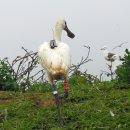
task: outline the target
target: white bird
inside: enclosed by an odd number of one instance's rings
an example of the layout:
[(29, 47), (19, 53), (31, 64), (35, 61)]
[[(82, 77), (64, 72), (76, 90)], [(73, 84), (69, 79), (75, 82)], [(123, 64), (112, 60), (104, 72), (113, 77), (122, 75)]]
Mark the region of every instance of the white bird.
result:
[[(68, 90), (68, 88), (67, 77), (70, 66), (70, 51), (69, 46), (65, 43), (61, 41), (61, 38), (62, 30), (65, 30), (67, 33), (68, 37), (73, 38), (76, 36), (68, 29), (66, 21), (63, 19), (59, 19), (56, 23), (54, 27), (53, 34), (54, 32), (54, 40), (53, 40), (49, 43), (50, 42), (45, 42), (40, 46), (38, 51), (39, 61), (42, 67), (43, 67), (47, 74), (49, 79), (50, 83), (53, 84), (53, 88), (55, 85), (55, 80), (64, 80), (64, 89), (67, 90)], [(57, 92), (53, 93), (56, 94)]]
[[(112, 62), (116, 60), (117, 58), (115, 57), (120, 57), (118, 55), (113, 53), (109, 52), (107, 47), (105, 46), (102, 48), (101, 49), (102, 53), (103, 51), (104, 57), (107, 61), (111, 61)], [(116, 58), (116, 59), (115, 60), (115, 58)]]
[(118, 67), (121, 63), (122, 58), (117, 54), (116, 54), (109, 52), (107, 47), (105, 46), (101, 48), (102, 53), (103, 51), (104, 57), (106, 60), (111, 62), (111, 65), (109, 66), (112, 66), (112, 61), (114, 63), (113, 66), (113, 70), (116, 70), (117, 69), (117, 65)]

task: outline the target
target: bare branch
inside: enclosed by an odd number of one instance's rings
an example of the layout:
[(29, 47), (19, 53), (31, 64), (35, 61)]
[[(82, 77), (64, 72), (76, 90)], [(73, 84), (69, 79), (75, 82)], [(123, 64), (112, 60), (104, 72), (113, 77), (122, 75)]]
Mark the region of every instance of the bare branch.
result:
[(76, 72), (79, 68), (80, 70), (80, 67), (90, 61), (92, 61), (92, 59), (89, 59), (90, 50), (90, 46), (88, 46), (84, 45), (84, 47), (88, 49), (88, 50), (87, 54), (85, 58), (84, 59), (83, 55), (81, 59), (79, 64), (78, 62), (77, 65), (72, 64), (70, 68), (70, 69), (69, 73)]
[[(22, 50), (26, 53), (22, 56), (18, 56), (11, 62), (13, 63), (9, 63), (8, 58), (6, 58), (4, 59), (10, 68), (11, 69), (11, 73), (14, 78), (18, 84), (21, 84), (27, 87), (28, 87), (32, 86), (30, 85), (37, 82), (48, 83), (46, 79), (45, 72), (43, 69), (39, 69), (38, 64), (39, 64), (37, 52), (29, 51), (23, 47), (22, 46)], [(80, 67), (85, 64), (89, 62), (90, 61), (92, 61), (93, 60), (89, 58), (90, 52), (90, 47), (85, 45), (83, 46), (88, 50), (87, 53), (86, 57), (84, 59), (83, 55), (79, 63), (75, 64), (77, 65), (73, 64), (71, 65), (69, 73), (72, 74), (73, 74), (79, 71)], [(89, 77), (93, 77), (89, 75), (91, 74), (87, 74), (87, 70), (84, 72), (79, 74), (84, 75)]]
[(24, 56), (18, 56), (13, 60), (11, 64), (9, 62), (7, 58), (5, 59), (12, 72), (12, 76), (13, 76), (17, 83), (21, 84), (22, 82), (29, 87), (30, 83), (33, 82), (40, 80), (38, 81), (42, 82), (45, 77), (45, 74), (43, 70), (38, 70), (38, 72), (35, 72), (35, 68), (37, 68), (38, 62), (38, 57), (37, 52), (30, 51), (30, 52), (26, 49), (23, 47), (22, 46), (22, 51), (23, 49), (25, 53)]

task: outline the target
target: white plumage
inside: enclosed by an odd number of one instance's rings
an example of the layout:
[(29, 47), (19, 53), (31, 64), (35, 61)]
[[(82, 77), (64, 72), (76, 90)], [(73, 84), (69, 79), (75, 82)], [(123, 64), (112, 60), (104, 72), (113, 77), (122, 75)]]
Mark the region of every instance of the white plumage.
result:
[[(109, 60), (111, 64), (110, 65), (113, 69), (114, 72), (120, 64), (121, 66), (121, 57), (117, 54), (116, 54), (109, 52), (107, 47), (105, 46), (101, 48), (102, 53), (103, 52), (104, 57), (108, 62)], [(113, 63), (113, 64), (112, 65), (112, 63)]]
[(118, 58), (116, 57), (120, 57), (118, 55), (113, 53), (109, 52), (107, 47), (105, 45), (102, 49), (101, 47), (101, 51), (103, 52), (104, 57), (107, 61), (111, 61), (112, 62), (116, 60)]
[(61, 19), (57, 21), (54, 28), (54, 38), (56, 46), (52, 49), (49, 42), (44, 42), (39, 48), (38, 52), (39, 60), (41, 65), (45, 70), (48, 76), (50, 83), (53, 83), (54, 80), (64, 79), (66, 82), (67, 78), (67, 75), (69, 70), (70, 64), (70, 51), (69, 46), (65, 43), (61, 42), (61, 38), (62, 30), (64, 30), (66, 31), (68, 36), (72, 38), (74, 38), (74, 35), (68, 28), (65, 20)]

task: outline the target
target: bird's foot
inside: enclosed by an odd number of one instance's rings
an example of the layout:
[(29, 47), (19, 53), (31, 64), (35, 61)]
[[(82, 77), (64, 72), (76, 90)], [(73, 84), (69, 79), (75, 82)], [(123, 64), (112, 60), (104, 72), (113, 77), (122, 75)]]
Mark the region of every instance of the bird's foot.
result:
[(60, 100), (61, 99), (69, 97), (68, 96), (68, 91), (63, 92), (65, 93), (59, 95)]

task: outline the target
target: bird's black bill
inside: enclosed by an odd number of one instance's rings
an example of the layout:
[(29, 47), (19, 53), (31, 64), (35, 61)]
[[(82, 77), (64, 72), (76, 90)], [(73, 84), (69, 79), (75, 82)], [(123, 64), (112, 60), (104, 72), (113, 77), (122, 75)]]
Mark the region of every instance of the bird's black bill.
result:
[(74, 38), (75, 36), (68, 28), (67, 26), (63, 29), (67, 32), (67, 36), (71, 38)]

